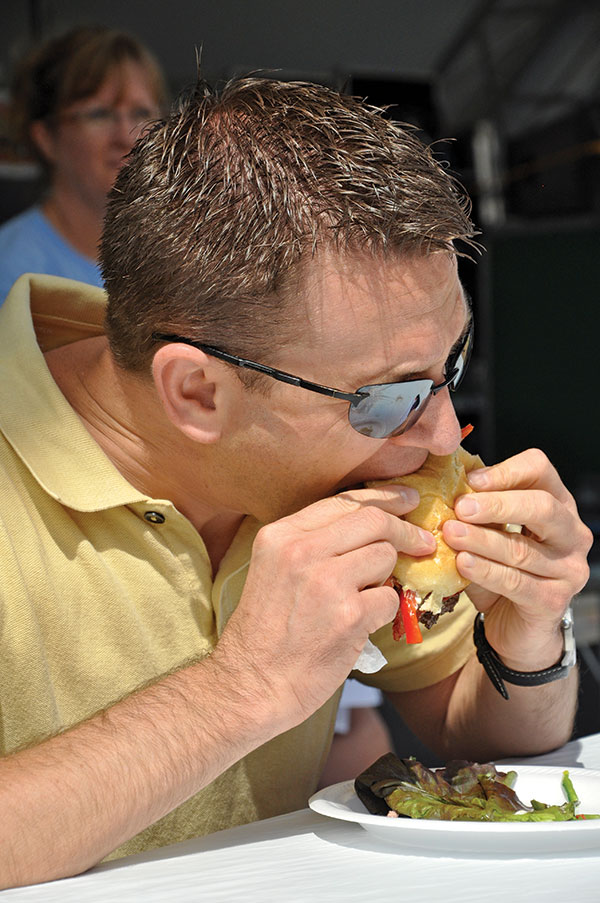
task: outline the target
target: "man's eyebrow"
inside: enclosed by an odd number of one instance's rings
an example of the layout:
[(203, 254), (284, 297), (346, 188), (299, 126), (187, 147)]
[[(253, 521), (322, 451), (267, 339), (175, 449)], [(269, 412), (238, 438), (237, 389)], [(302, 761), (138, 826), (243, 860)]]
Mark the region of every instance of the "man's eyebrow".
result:
[[(463, 286), (463, 296), (466, 308), (466, 316), (465, 325), (459, 336), (448, 353), (447, 361), (457, 352), (471, 328), (473, 324), (473, 307), (471, 297)], [(403, 382), (422, 378), (422, 372), (397, 373), (393, 378), (386, 379), (372, 380), (368, 385), (385, 384), (395, 382)]]

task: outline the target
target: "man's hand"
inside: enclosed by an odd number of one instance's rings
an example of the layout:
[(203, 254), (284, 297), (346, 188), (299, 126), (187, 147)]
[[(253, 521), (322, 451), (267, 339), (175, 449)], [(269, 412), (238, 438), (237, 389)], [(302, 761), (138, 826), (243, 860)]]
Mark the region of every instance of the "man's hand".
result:
[[(575, 502), (546, 456), (540, 450), (530, 449), (497, 465), (471, 472), (468, 480), (477, 493), (464, 496), (456, 502), (455, 512), (458, 519), (444, 524), (444, 538), (457, 552), (458, 571), (473, 582), (467, 592), (477, 608), (486, 612), (486, 634), (490, 643), (506, 664), (521, 670), (535, 670), (554, 664), (560, 655), (561, 641), (557, 625), (573, 596), (586, 584), (589, 574), (586, 558), (592, 543), (592, 534), (579, 518)], [(522, 524), (523, 533), (505, 532), (498, 528), (505, 524)]]
[(248, 577), (242, 597), (212, 657), (241, 672), (240, 678), (254, 686), (273, 711), (268, 713), (282, 731), (308, 717), (338, 688), (353, 667), (370, 633), (394, 619), (399, 599), (393, 588), (383, 585), (393, 570), (399, 550), (417, 556), (431, 553), (435, 546), (432, 535), (399, 518), (416, 506), (419, 497), (414, 490), (392, 484), (385, 487), (347, 491), (321, 501), (261, 529), (255, 541)]

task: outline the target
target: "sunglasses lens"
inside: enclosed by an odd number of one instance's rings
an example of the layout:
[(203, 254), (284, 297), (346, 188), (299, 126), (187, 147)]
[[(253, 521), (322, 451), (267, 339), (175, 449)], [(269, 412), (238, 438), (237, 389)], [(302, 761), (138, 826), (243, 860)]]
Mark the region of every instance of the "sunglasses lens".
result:
[(373, 438), (381, 439), (399, 435), (409, 429), (422, 412), (430, 397), (433, 380), (415, 380), (408, 382), (364, 386), (359, 391), (367, 393), (363, 399), (349, 408), (349, 422), (354, 429), (363, 435)]
[(384, 384), (376, 384), (362, 387), (356, 392), (365, 393), (362, 399), (349, 407), (349, 421), (352, 427), (361, 434), (372, 438), (383, 439), (400, 435), (410, 429), (422, 414), (432, 395), (447, 385), (454, 392), (462, 381), (470, 359), (473, 343), (473, 327), (472, 323), (461, 348), (447, 361), (446, 373), (453, 375), (436, 386), (430, 379)]
[(451, 369), (455, 369), (455, 375), (449, 384), (449, 388), (454, 391), (458, 388), (462, 381), (468, 366), (471, 354), (473, 343), (473, 332), (472, 327), (466, 339), (466, 340), (455, 361), (453, 361)]

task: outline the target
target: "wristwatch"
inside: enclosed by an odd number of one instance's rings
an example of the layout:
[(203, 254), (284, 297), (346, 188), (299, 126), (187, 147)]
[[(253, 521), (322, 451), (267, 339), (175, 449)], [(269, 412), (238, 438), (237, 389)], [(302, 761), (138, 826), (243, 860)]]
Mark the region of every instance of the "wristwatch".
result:
[(473, 636), (478, 658), (496, 689), (505, 699), (509, 699), (509, 695), (505, 685), (505, 681), (519, 686), (538, 686), (566, 677), (576, 662), (576, 648), (573, 629), (573, 617), (572, 610), (569, 606), (562, 619), (561, 624), (564, 645), (562, 656), (555, 665), (545, 669), (531, 672), (516, 671), (506, 666), (486, 638), (484, 624), (484, 614), (479, 612), (475, 619)]

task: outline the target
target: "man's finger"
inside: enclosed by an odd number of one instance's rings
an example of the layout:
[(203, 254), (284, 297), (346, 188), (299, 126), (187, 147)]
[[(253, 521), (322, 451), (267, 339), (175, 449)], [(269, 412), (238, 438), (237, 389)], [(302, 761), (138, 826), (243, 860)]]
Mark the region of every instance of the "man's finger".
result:
[(512, 490), (499, 492), (479, 492), (459, 497), (455, 505), (455, 514), (459, 520), (475, 524), (498, 524), (517, 523), (525, 526), (542, 541), (549, 542), (557, 550), (569, 550), (573, 544), (573, 531), (577, 524), (568, 508), (549, 492), (540, 490)]
[(352, 511), (322, 527), (315, 536), (324, 555), (340, 555), (355, 550), (360, 550), (377, 541), (387, 541), (395, 551), (417, 556), (429, 555), (435, 550), (436, 544), (432, 534), (375, 505), (368, 505)]
[(397, 516), (402, 516), (415, 508), (420, 500), (416, 490), (396, 484), (390, 484), (380, 487), (348, 490), (318, 501), (282, 519), (282, 522), (287, 522), (294, 527), (308, 531), (321, 528), (352, 512), (357, 511), (366, 506), (378, 507)]
[(394, 548), (387, 542), (375, 542), (365, 547), (350, 551), (339, 557), (335, 564), (339, 575), (338, 584), (342, 590), (346, 587), (346, 594), (368, 588), (382, 586), (391, 574), (397, 558), (397, 554)]
[(562, 556), (552, 553), (542, 544), (534, 539), (519, 533), (507, 533), (491, 528), (487, 529), (479, 526), (472, 526), (456, 521), (447, 521), (443, 527), (444, 538), (455, 551), (467, 551), (486, 559), (544, 577), (561, 577), (564, 566)]
[(575, 500), (564, 485), (558, 473), (545, 454), (540, 449), (529, 449), (495, 465), (474, 470), (467, 477), (469, 483), (476, 491), (506, 491), (516, 489), (534, 489), (548, 492), (572, 511), (576, 510)]
[(398, 596), (395, 590), (388, 586), (365, 589), (360, 595), (361, 603), (364, 607), (364, 621), (368, 635), (373, 633), (393, 620), (398, 608)]
[(562, 613), (572, 598), (572, 588), (565, 582), (532, 574), (465, 552), (459, 552), (456, 561), (458, 570), (463, 576), (490, 593), (506, 598), (517, 604), (523, 614), (527, 613), (537, 620), (556, 620)]

